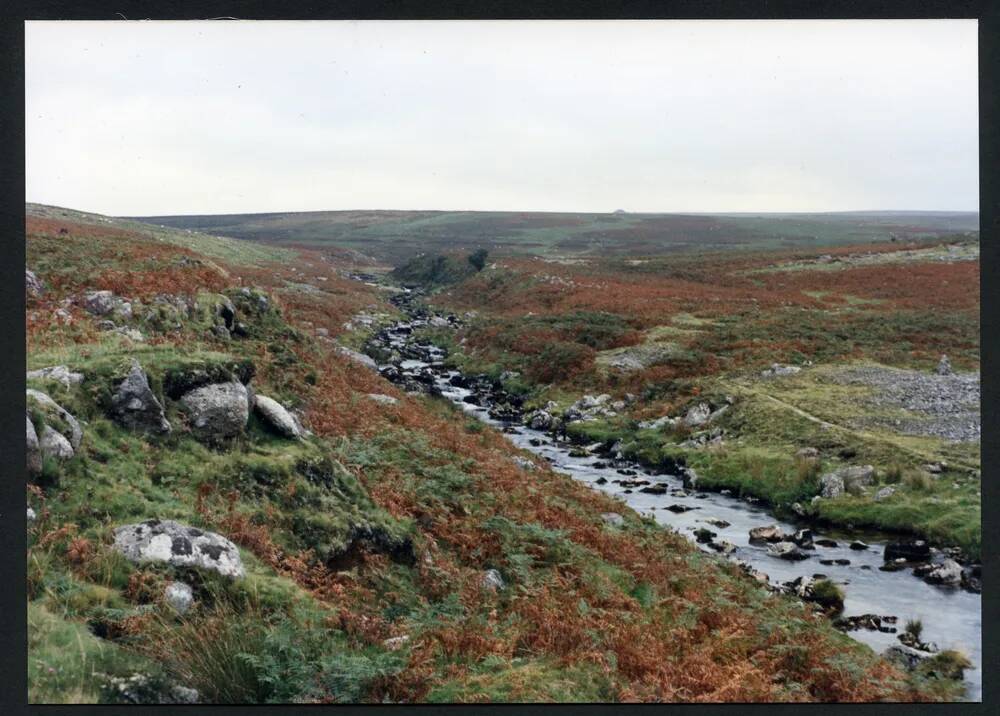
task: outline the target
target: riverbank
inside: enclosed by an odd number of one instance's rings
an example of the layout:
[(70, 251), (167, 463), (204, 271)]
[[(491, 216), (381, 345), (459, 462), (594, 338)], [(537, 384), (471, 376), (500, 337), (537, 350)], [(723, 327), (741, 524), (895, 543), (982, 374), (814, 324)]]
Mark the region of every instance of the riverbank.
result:
[[(912, 648), (888, 635), (905, 636), (900, 615), (885, 613), (887, 606), (909, 618), (932, 613), (939, 618), (929, 632), (949, 639), (943, 642), (973, 655), (973, 664), (980, 663), (980, 603), (977, 595), (916, 582), (903, 568), (927, 575), (923, 560), (890, 558), (904, 546), (873, 533), (836, 534), (839, 542), (822, 533), (803, 530), (804, 514), (797, 524), (781, 522), (774, 526), (776, 538), (755, 545), (748, 535), (771, 523), (762, 502), (747, 495), (734, 495), (726, 487), (709, 494), (687, 468), (676, 462), (668, 466), (681, 475), (665, 476), (662, 462), (646, 470), (607, 437), (581, 449), (581, 437), (539, 419), (538, 410), (525, 415), (523, 399), (505, 389), (504, 382), (487, 376), (466, 376), (450, 368), (443, 349), (421, 341), (423, 326), (437, 324), (438, 330), (454, 330), (459, 322), (456, 316), (436, 316), (414, 306), (410, 297), (403, 296), (396, 303), (418, 320), (383, 329), (369, 347), (377, 354), (381, 350), (407, 357), (382, 368), (382, 373), (408, 389), (443, 395), (459, 406), (502, 429), (517, 446), (540, 455), (561, 470), (599, 490), (613, 494), (638, 511), (695, 539), (705, 550), (725, 553), (775, 591), (809, 597), (815, 567), (792, 566), (816, 556), (822, 567), (821, 579), (846, 590), (845, 615), (836, 622), (841, 628), (851, 631), (863, 642), (898, 657), (904, 652), (917, 663), (932, 656), (933, 652), (913, 653)], [(967, 684), (971, 698), (978, 699), (982, 679), (976, 674)], [(951, 558), (928, 549), (925, 556), (940, 565)], [(968, 567), (961, 578), (966, 587), (976, 587), (972, 569)], [(881, 608), (883, 613), (857, 612), (859, 607)], [(520, 427), (524, 421), (548, 430)], [(778, 576), (774, 583), (762, 570), (766, 570)], [(674, 499), (664, 506), (665, 494)]]

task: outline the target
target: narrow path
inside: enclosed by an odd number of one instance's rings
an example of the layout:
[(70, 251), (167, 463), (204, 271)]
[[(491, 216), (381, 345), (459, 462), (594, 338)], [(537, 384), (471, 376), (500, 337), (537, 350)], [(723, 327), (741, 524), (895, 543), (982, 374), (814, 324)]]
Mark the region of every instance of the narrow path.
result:
[[(819, 425), (826, 429), (837, 431), (868, 441), (879, 442), (890, 445), (896, 449), (909, 454), (927, 462), (935, 462), (939, 459), (936, 455), (915, 449), (898, 443), (888, 438), (865, 431), (855, 429), (829, 422), (798, 407), (761, 390), (734, 384), (726, 381), (719, 382), (733, 392), (750, 394), (764, 399), (803, 418)], [(980, 466), (954, 459), (949, 459), (950, 463), (969, 470), (978, 470)]]

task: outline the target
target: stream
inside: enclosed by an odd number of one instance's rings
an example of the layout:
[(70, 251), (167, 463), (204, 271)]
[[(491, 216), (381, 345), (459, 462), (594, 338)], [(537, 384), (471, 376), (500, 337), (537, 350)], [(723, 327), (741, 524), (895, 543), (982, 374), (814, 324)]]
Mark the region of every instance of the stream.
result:
[[(411, 318), (382, 330), (379, 335), (394, 357), (388, 365), (379, 365), (382, 375), (405, 389), (442, 396), (484, 422), (503, 431), (512, 444), (547, 461), (553, 469), (569, 475), (593, 489), (607, 493), (642, 515), (651, 516), (657, 523), (687, 536), (702, 550), (715, 554), (709, 545), (695, 542), (694, 530), (705, 527), (715, 533), (714, 543), (730, 542), (736, 549), (721, 558), (740, 561), (748, 569), (756, 570), (774, 588), (800, 577), (824, 576), (841, 586), (845, 593), (843, 617), (877, 615), (883, 618), (879, 628), (859, 628), (846, 631), (850, 636), (880, 652), (900, 643), (897, 637), (907, 620), (918, 619), (923, 623), (922, 641), (936, 644), (940, 650), (955, 649), (968, 656), (974, 667), (965, 671), (966, 698), (973, 702), (982, 700), (981, 595), (961, 588), (933, 585), (914, 576), (911, 569), (882, 571), (884, 546), (900, 538), (863, 530), (846, 531), (778, 520), (763, 506), (720, 493), (685, 489), (681, 478), (596, 453), (579, 456), (579, 447), (513, 421), (489, 416), (490, 404), (468, 386), (470, 382), (443, 365), (444, 351), (439, 347), (415, 342), (411, 331), (427, 325), (457, 325), (457, 319), (435, 316), (412, 304), (412, 295), (405, 291), (392, 301)], [(789, 562), (768, 553), (768, 544), (750, 543), (749, 532), (752, 528), (776, 524), (787, 534), (807, 527), (821, 544), (803, 551), (809, 558)], [(665, 487), (663, 494), (649, 494), (628, 481), (648, 481), (648, 485)], [(864, 541), (867, 549), (851, 549), (851, 542)]]

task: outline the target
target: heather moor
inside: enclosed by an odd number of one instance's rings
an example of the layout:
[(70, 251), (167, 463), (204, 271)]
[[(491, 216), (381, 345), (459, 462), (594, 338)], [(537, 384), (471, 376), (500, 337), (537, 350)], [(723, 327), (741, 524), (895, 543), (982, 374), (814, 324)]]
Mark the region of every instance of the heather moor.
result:
[[(27, 665), (30, 703), (162, 704), (552, 702), (936, 702), (981, 700), (980, 226), (978, 214), (975, 22), (656, 23), (29, 23), (27, 33), (28, 177), (25, 231)], [(265, 63), (258, 50), (265, 41), (284, 59)]]

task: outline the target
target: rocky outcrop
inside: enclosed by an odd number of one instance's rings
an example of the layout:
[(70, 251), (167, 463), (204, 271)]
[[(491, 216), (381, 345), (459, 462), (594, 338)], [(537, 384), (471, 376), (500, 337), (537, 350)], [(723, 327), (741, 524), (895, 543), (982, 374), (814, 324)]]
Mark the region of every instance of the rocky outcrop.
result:
[(114, 293), (108, 290), (100, 290), (96, 291), (90, 291), (85, 294), (83, 300), (83, 308), (94, 316), (104, 316), (113, 312), (115, 308), (116, 304)]
[(29, 380), (52, 380), (60, 383), (67, 388), (78, 385), (83, 381), (84, 377), (83, 373), (73, 372), (65, 365), (59, 365), (26, 372), (26, 378)]
[(295, 439), (302, 437), (299, 428), (291, 414), (280, 403), (269, 397), (261, 395), (257, 395), (254, 402), (254, 409), (270, 429), (286, 438)]
[[(67, 411), (56, 403), (53, 399), (43, 392), (29, 388), (25, 390), (30, 408), (32, 400), (46, 413), (51, 413), (66, 425), (63, 435), (68, 441), (74, 451), (78, 449), (83, 436), (83, 430), (78, 421)], [(39, 440), (43, 436), (39, 435)]]
[(181, 396), (180, 401), (188, 413), (192, 430), (196, 437), (203, 440), (213, 441), (233, 437), (245, 429), (249, 415), (249, 401), (246, 387), (236, 380), (225, 383), (216, 383), (197, 388)]
[(861, 466), (846, 466), (834, 471), (825, 474), (820, 478), (821, 496), (825, 498), (836, 498), (846, 493), (857, 496), (865, 494), (866, 488), (874, 484), (875, 470), (870, 464)]
[(117, 527), (114, 532), (114, 548), (129, 560), (136, 563), (158, 562), (180, 567), (191, 567), (214, 571), (226, 577), (239, 578), (245, 574), (238, 548), (232, 542), (218, 534), (205, 531), (169, 520), (154, 520)]
[(150, 388), (147, 376), (137, 361), (133, 359), (129, 371), (117, 388), (112, 398), (111, 417), (120, 425), (130, 430), (161, 435), (171, 432), (171, 427), (165, 416), (164, 408)]
[(706, 403), (700, 403), (687, 411), (682, 421), (683, 424), (688, 427), (698, 427), (708, 422), (711, 412), (711, 407)]

